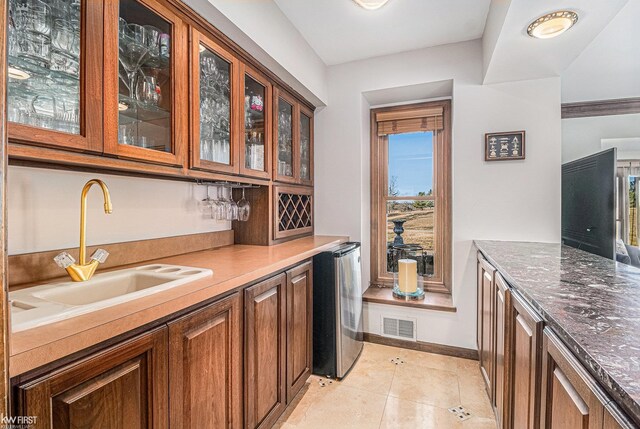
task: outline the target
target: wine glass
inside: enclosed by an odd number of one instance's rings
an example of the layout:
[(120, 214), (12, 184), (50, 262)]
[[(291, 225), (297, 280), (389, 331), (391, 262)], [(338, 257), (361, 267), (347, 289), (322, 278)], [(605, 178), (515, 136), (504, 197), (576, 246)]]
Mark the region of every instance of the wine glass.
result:
[(229, 188), (229, 195), (227, 211), (227, 220), (233, 221), (234, 220), (238, 220), (238, 207), (237, 203), (233, 200), (232, 189), (233, 188)]
[(149, 53), (149, 48), (146, 43), (146, 28), (137, 24), (125, 24), (121, 18), (120, 24), (119, 51), (119, 59), (127, 75), (128, 81), (129, 95), (131, 99), (135, 99), (136, 85), (135, 86), (136, 75), (142, 63)]
[(199, 206), (202, 211), (205, 212), (211, 209), (212, 211), (212, 218), (213, 216), (213, 204), (214, 200), (210, 198), (209, 194), (209, 190), (210, 186), (207, 186), (206, 189), (207, 189), (205, 198), (199, 202)]
[(250, 204), (245, 198), (245, 189), (243, 186), (242, 191), (242, 198), (238, 201), (237, 205), (238, 209), (238, 220), (241, 221), (247, 221), (249, 220), (250, 212)]

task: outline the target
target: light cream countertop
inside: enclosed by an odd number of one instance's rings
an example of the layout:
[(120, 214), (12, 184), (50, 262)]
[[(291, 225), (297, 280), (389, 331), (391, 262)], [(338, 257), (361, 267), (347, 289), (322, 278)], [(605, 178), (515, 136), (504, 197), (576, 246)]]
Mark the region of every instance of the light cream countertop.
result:
[(211, 269), (213, 276), (127, 302), (61, 321), (11, 334), (9, 371), (11, 377), (19, 375), (133, 330), (205, 301), (230, 293), (243, 286), (282, 270), (346, 241), (348, 237), (326, 236), (312, 236), (273, 246), (235, 245), (150, 261), (132, 266), (160, 263)]

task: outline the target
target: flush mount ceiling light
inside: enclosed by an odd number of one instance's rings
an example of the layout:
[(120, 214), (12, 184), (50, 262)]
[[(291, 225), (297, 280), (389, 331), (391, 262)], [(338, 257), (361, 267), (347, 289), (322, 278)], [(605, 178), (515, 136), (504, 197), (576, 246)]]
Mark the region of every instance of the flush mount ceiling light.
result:
[(552, 38), (560, 35), (572, 27), (578, 21), (578, 14), (572, 11), (563, 10), (550, 13), (538, 18), (529, 25), (527, 29), (528, 35), (535, 38), (544, 39)]
[(369, 10), (375, 10), (380, 8), (385, 5), (388, 1), (389, 0), (353, 0), (354, 2), (363, 8)]

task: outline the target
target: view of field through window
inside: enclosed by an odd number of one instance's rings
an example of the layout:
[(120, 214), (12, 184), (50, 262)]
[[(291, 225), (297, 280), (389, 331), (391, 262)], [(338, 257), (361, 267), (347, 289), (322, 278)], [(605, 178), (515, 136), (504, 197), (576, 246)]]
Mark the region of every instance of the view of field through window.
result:
[[(433, 192), (433, 178), (434, 174), (433, 153), (433, 132), (415, 132), (417, 133), (395, 134), (389, 135), (388, 142), (388, 196), (386, 204), (387, 220), (387, 242), (393, 242), (395, 236), (393, 220), (405, 220), (403, 237), (405, 244), (418, 244), (426, 250), (434, 251), (434, 228), (435, 204)], [(412, 199), (402, 199), (407, 197), (412, 197)]]

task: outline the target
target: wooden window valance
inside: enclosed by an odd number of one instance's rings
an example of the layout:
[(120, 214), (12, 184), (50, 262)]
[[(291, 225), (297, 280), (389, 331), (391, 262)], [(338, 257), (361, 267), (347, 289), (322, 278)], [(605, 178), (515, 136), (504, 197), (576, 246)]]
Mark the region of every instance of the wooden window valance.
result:
[(381, 112), (376, 114), (376, 119), (378, 132), (378, 136), (382, 136), (392, 134), (428, 131), (438, 131), (444, 129), (443, 113), (443, 109), (439, 107), (433, 107), (429, 108), (419, 108), (408, 110)]

